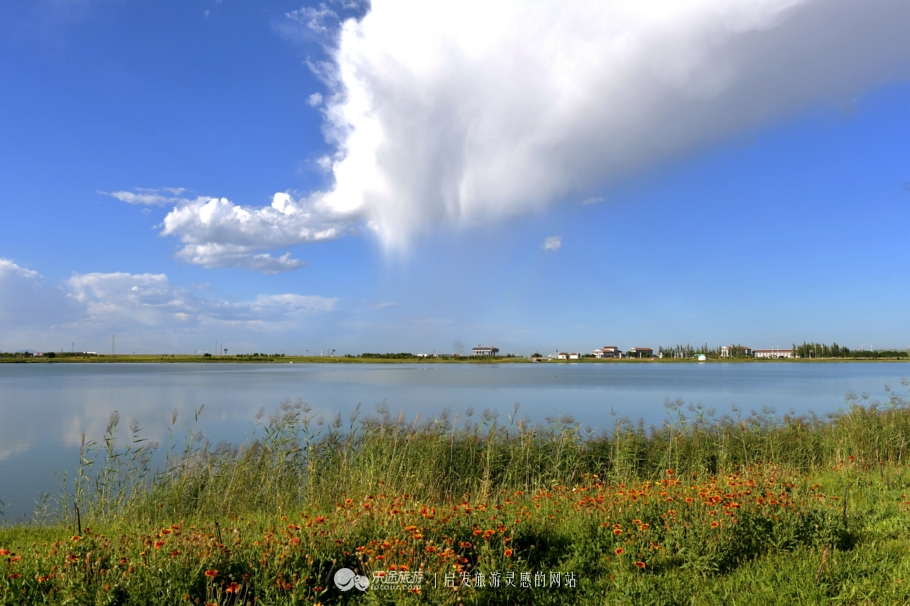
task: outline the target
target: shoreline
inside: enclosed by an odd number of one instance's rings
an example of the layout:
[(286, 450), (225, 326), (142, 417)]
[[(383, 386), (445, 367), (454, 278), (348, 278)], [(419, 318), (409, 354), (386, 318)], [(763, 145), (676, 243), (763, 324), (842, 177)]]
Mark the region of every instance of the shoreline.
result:
[(454, 358), (409, 358), (399, 359), (323, 356), (286, 356), (254, 358), (235, 356), (162, 355), (146, 355), (138, 354), (83, 356), (65, 354), (59, 357), (0, 358), (0, 364), (53, 364), (57, 363), (76, 364), (157, 363), (184, 363), (207, 364), (217, 363), (240, 364), (412, 364), (560, 364), (564, 365), (579, 364), (700, 364), (704, 363), (739, 364), (757, 363), (762, 364), (796, 363), (800, 364), (861, 362), (866, 363), (890, 362), (909, 363), (909, 358), (817, 358), (793, 359), (710, 358), (703, 361), (687, 358), (607, 359), (553, 360), (535, 361), (529, 358), (519, 357), (478, 358), (474, 357)]

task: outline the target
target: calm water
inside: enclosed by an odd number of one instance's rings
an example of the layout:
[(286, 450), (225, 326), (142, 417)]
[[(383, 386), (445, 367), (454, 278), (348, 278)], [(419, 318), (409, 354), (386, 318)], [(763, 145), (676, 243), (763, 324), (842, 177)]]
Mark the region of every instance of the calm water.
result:
[(178, 410), (178, 427), (186, 428), (198, 406), (205, 405), (199, 424), (208, 439), (241, 442), (252, 433), (254, 416), (259, 409), (273, 410), (283, 398), (302, 399), (327, 418), (341, 412), (346, 418), (359, 402), (367, 413), (384, 401), (396, 416), (400, 410), (410, 420), (419, 412), (424, 420), (447, 408), (463, 416), (468, 407), (497, 410), (503, 420), (519, 402), (521, 415), (539, 423), (550, 416), (568, 414), (596, 430), (612, 427), (611, 412), (657, 425), (666, 419), (665, 400), (677, 398), (715, 408), (718, 415), (730, 412), (734, 405), (747, 411), (770, 404), (781, 414), (789, 411), (825, 413), (839, 408), (848, 390), (885, 400), (884, 385), (900, 389), (900, 378), (910, 376), (909, 363), (637, 364), (539, 364), (491, 365), (392, 365), (84, 364), (0, 364), (0, 494), (8, 518), (20, 515), (42, 491), (56, 492), (55, 471), (74, 468), (83, 431), (89, 440), (101, 438), (111, 412), (119, 411), (124, 430), (134, 418), (143, 429), (142, 436), (167, 444), (171, 410)]

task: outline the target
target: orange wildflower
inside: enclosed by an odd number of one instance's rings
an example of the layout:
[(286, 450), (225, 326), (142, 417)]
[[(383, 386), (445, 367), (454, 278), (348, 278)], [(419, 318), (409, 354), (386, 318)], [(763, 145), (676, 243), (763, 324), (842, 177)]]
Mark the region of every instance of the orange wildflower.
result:
[(506, 548), (504, 552), (505, 557), (507, 557), (508, 558), (512, 556), (514, 552), (513, 551), (511, 548)]
[(614, 552), (616, 555), (620, 555), (624, 553), (624, 549), (621, 547), (614, 549)]

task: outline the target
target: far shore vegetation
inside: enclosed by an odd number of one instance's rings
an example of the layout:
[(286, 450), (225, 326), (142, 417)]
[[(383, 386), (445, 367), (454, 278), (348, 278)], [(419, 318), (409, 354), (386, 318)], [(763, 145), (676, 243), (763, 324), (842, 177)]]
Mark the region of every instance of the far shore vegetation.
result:
[(728, 352), (725, 356), (721, 347), (678, 345), (658, 348), (657, 355), (650, 357), (597, 358), (592, 354), (579, 353), (575, 359), (560, 359), (552, 356), (548, 357), (537, 352), (527, 356), (509, 353), (495, 356), (454, 354), (372, 353), (335, 355), (333, 350), (316, 355), (254, 352), (250, 353), (148, 354), (101, 354), (94, 352), (61, 351), (57, 352), (0, 352), (0, 363), (41, 363), (74, 362), (106, 363), (143, 362), (166, 363), (353, 363), (433, 363), (517, 363), (538, 362), (561, 363), (672, 363), (713, 362), (736, 363), (748, 362), (767, 363), (793, 362), (892, 361), (910, 361), (910, 349), (856, 350), (834, 344), (804, 343), (800, 345), (793, 344), (791, 350), (794, 357), (781, 359), (759, 358), (744, 354), (749, 349), (738, 345), (727, 346)]
[[(33, 516), (0, 525), (0, 604), (219, 604), (369, 604), (536, 604), (747, 605), (840, 604), (897, 605), (910, 603), (910, 473), (904, 457), (910, 455), (910, 381), (905, 380), (882, 401), (848, 393), (844, 408), (827, 416), (780, 415), (771, 409), (719, 417), (706, 408), (668, 400), (666, 422), (656, 428), (617, 418), (611, 430), (597, 435), (566, 416), (533, 425), (516, 411), (504, 419), (491, 412), (442, 413), (437, 419), (407, 421), (381, 404), (374, 414), (322, 419), (302, 402), (284, 401), (272, 415), (259, 411), (255, 434), (244, 445), (212, 444), (201, 435), (203, 409), (187, 421), (170, 416), (171, 443), (162, 447), (144, 440), (141, 428), (112, 414), (103, 437), (83, 442), (76, 470), (61, 474), (61, 493), (38, 500)], [(342, 591), (332, 579), (345, 567), (370, 584)]]

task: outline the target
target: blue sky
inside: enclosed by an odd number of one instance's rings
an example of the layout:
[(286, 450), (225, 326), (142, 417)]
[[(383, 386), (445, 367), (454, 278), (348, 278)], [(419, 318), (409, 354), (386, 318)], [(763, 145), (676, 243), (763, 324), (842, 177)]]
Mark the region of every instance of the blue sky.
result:
[(813, 340), (877, 348), (910, 346), (910, 44), (901, 31), (910, 14), (906, 3), (716, 2), (621, 4), (453, 3), (147, 2), (44, 1), (0, 4), (0, 349), (108, 351), (115, 332), (119, 351), (180, 353), (213, 348), (216, 339), (232, 352), (464, 351), (481, 342), (517, 352), (736, 342), (759, 348)]

